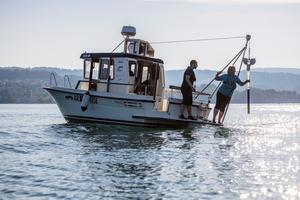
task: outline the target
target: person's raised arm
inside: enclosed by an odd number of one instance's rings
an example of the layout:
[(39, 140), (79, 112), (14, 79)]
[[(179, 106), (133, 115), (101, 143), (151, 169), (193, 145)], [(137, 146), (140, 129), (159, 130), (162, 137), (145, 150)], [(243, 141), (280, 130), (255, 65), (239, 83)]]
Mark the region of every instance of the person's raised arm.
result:
[(217, 72), (215, 76), (215, 80), (221, 81), (219, 80), (221, 80), (220, 75), (222, 72), (223, 71), (218, 71), (220, 72)]
[(249, 80), (247, 80), (243, 82), (242, 85), (243, 86), (249, 82), (251, 81)]
[(250, 80), (242, 81), (238, 78), (240, 77), (237, 77), (237, 84), (241, 86), (243, 86), (247, 83), (251, 81)]

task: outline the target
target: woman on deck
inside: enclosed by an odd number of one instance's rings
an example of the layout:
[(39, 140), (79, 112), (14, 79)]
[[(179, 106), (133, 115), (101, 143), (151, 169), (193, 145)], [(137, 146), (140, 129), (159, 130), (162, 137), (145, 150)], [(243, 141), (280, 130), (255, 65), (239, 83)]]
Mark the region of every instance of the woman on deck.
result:
[(247, 82), (248, 84), (249, 80), (247, 80), (243, 82), (239, 79), (239, 77), (235, 75), (236, 70), (234, 66), (230, 66), (227, 71), (227, 74), (219, 75), (223, 72), (217, 72), (216, 77), (215, 75), (215, 80), (219, 81), (223, 81), (223, 82), (217, 93), (216, 100), (216, 104), (214, 109), (213, 118), (213, 123), (215, 123), (215, 119), (218, 114), (219, 114), (218, 121), (219, 124), (223, 123), (221, 122), (226, 107), (229, 103), (232, 95), (236, 87), (236, 83), (241, 86), (244, 86)]

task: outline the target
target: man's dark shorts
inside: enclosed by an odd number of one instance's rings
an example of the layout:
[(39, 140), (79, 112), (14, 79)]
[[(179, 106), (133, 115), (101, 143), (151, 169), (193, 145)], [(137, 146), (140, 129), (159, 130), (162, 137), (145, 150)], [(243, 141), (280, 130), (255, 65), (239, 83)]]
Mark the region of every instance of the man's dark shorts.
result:
[(192, 90), (190, 89), (185, 88), (181, 88), (181, 91), (183, 99), (182, 104), (189, 106), (191, 106), (193, 101), (192, 98)]
[(226, 107), (228, 104), (230, 100), (230, 97), (224, 95), (219, 92), (217, 92), (217, 95), (215, 108), (221, 111), (222, 112), (224, 112)]

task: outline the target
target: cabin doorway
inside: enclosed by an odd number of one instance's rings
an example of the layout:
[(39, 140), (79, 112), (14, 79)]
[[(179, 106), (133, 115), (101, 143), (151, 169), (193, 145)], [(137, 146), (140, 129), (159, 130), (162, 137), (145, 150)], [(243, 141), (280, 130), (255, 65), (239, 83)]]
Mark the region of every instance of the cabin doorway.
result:
[(153, 96), (154, 100), (155, 99), (156, 89), (157, 82), (160, 69), (159, 68), (157, 63), (148, 62), (144, 61), (139, 61), (135, 78), (135, 93), (140, 95)]
[(98, 91), (100, 91), (105, 92), (103, 91), (109, 92), (110, 90), (110, 81), (114, 79), (114, 62), (112, 59), (108, 58), (101, 58), (100, 61), (98, 76), (98, 81), (99, 79), (98, 86), (99, 86)]

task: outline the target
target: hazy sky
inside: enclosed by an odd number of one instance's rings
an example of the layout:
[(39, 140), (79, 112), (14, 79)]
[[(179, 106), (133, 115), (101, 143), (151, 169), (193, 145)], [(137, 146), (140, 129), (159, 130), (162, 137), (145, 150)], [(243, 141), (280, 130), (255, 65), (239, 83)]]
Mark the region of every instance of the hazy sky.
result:
[[(203, 38), (252, 35), (251, 48), (252, 55), (257, 59), (256, 67), (287, 67), (300, 68), (300, 0), (189, 0), (95, 0), (0, 0), (0, 66), (18, 66), (23, 67), (48, 66), (70, 68), (81, 68), (83, 62), (78, 58), (82, 52), (109, 52), (123, 39), (120, 32), (123, 25), (134, 25), (138, 31), (136, 37), (150, 41), (159, 41)], [(236, 40), (202, 42), (179, 44), (152, 45), (156, 51), (155, 56), (164, 60), (166, 69), (177, 69), (184, 68), (192, 58), (199, 60), (200, 68), (213, 69), (220, 69), (244, 44), (244, 39), (234, 39)]]

